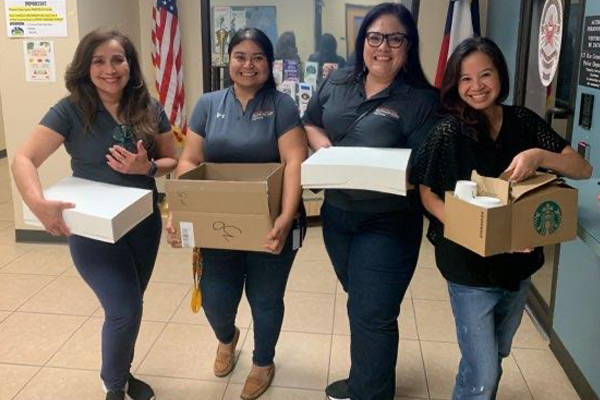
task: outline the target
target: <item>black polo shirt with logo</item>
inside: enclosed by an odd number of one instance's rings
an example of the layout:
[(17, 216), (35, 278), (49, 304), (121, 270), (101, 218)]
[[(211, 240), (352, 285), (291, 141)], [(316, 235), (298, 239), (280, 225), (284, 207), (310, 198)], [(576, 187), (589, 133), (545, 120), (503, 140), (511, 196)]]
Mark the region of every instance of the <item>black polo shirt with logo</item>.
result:
[[(364, 74), (352, 78), (350, 69), (344, 68), (333, 73), (321, 86), (311, 99), (303, 118), (304, 124), (323, 128), (334, 146), (372, 147), (387, 148), (404, 148), (417, 149), (436, 122), (439, 98), (436, 90), (429, 88), (418, 88), (403, 79), (402, 74), (385, 90), (367, 99), (364, 87)], [(407, 211), (411, 210), (411, 201), (405, 197), (371, 191), (337, 189), (325, 191), (326, 201), (340, 208), (351, 211), (372, 212)], [(346, 135), (345, 132), (360, 115), (372, 108), (375, 103), (377, 107), (363, 118)]]
[(278, 139), (287, 132), (301, 124), (298, 108), (291, 97), (272, 88), (263, 87), (248, 103), (245, 110), (235, 95), (233, 86), (222, 90), (202, 95), (197, 102), (190, 120), (189, 126), (192, 131), (204, 138), (204, 159), (208, 162), (235, 163), (257, 163), (280, 162)]

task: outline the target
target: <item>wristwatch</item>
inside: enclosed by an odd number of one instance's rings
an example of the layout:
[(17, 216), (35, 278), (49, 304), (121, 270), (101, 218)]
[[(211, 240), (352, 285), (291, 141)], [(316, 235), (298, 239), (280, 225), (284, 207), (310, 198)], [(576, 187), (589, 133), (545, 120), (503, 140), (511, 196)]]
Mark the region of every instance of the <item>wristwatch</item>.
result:
[(153, 177), (155, 176), (158, 170), (158, 166), (154, 160), (152, 158), (150, 161), (149, 159), (150, 165), (150, 167), (147, 173), (146, 172), (146, 176)]

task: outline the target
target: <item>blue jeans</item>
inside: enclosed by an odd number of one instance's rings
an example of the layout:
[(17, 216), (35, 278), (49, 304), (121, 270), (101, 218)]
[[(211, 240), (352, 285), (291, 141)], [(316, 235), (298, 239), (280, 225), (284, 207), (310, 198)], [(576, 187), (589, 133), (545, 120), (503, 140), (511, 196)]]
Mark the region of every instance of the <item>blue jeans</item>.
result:
[(289, 275), (297, 250), (292, 250), (292, 234), (290, 233), (280, 255), (260, 252), (211, 249), (202, 249), (204, 267), (201, 283), (204, 312), (219, 341), (225, 343), (231, 343), (235, 332), (235, 321), (244, 286), (253, 317), (254, 341), (253, 363), (258, 366), (268, 366), (272, 364), (275, 354), (275, 347), (279, 337), (284, 315), (284, 295)]
[(378, 213), (350, 212), (333, 206), (326, 202), (323, 206), (321, 212), (325, 245), (339, 280), (348, 295), (347, 305), (351, 335), (351, 365), (348, 387), (352, 400), (392, 400), (395, 393), (395, 374), (399, 340), (398, 321), (400, 306), (415, 269), (419, 252), (423, 222), (421, 213), (392, 212)]
[(521, 282), (519, 290), (514, 292), (495, 287), (471, 287), (448, 282), (451, 305), (454, 314), (459, 345), (462, 357), (460, 363), (452, 399), (471, 399), (482, 400), (495, 399), (502, 371), (501, 363), (503, 359), (509, 355), (513, 338), (520, 324), (523, 313), (530, 284), (530, 278)]
[(154, 213), (135, 227), (114, 244), (107, 243), (74, 235), (68, 237), (69, 248), (76, 268), (84, 280), (95, 293), (106, 313), (102, 331), (102, 358), (101, 377), (107, 389), (113, 391), (122, 390), (127, 382), (133, 356), (134, 348), (141, 322), (143, 307), (143, 297), (154, 267), (159, 245), (162, 224), (159, 210), (155, 209)]

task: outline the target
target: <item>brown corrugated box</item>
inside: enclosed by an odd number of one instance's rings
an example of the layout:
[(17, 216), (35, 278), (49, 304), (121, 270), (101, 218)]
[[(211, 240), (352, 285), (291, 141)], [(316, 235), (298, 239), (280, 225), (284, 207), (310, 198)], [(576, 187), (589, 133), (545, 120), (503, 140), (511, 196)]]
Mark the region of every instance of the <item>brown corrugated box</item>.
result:
[(180, 236), (183, 247), (196, 247), (224, 249), (263, 251), (267, 233), (272, 229), (274, 220), (280, 213), (283, 176), (283, 165), (274, 163), (268, 164), (226, 164), (205, 163), (182, 175), (178, 179), (166, 181), (166, 192), (169, 209), (173, 216), (173, 225)]
[(538, 173), (534, 176), (521, 182), (511, 182), (502, 178), (481, 177), (473, 170), (471, 180), (477, 183), (479, 195), (496, 197), (501, 200), (502, 206), (491, 208), (485, 208), (454, 197), (454, 192), (448, 191), (445, 195), (445, 217), (444, 236), (480, 255), (485, 256), (553, 244), (575, 239), (577, 232), (577, 190), (569, 186), (552, 174)]

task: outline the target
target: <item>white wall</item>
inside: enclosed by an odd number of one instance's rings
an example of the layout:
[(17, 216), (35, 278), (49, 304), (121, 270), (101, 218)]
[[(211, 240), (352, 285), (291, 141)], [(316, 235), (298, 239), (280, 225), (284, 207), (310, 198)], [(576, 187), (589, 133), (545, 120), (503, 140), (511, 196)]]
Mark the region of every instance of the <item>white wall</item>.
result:
[(6, 150), (6, 145), (4, 127), (3, 119), (2, 106), (2, 100), (0, 95), (0, 151)]
[(138, 2), (130, 0), (77, 0), (79, 36), (82, 37), (93, 30), (99, 27), (109, 27), (119, 29), (126, 33), (138, 50), (141, 44), (140, 37), (140, 25), (138, 15)]
[[(23, 39), (11, 39), (6, 36), (6, 25), (5, 8), (1, 6), (0, 15), (0, 55), (0, 70), (2, 74), (0, 78), (0, 95), (2, 99), (2, 113), (6, 144), (9, 162), (11, 161), (15, 152), (22, 144), (29, 133), (51, 106), (66, 94), (63, 78), (65, 69), (71, 58), (79, 39), (76, 0), (66, 0), (66, 5), (69, 36), (65, 38), (51, 38), (54, 44), (56, 67), (56, 82), (42, 83), (25, 82), (25, 73), (23, 49)], [(51, 184), (70, 173), (68, 156), (65, 151), (61, 148), (43, 164), (39, 171), (40, 178), (45, 185)], [(22, 222), (22, 201), (12, 182), (12, 194), (15, 225), (15, 229), (33, 229)]]

